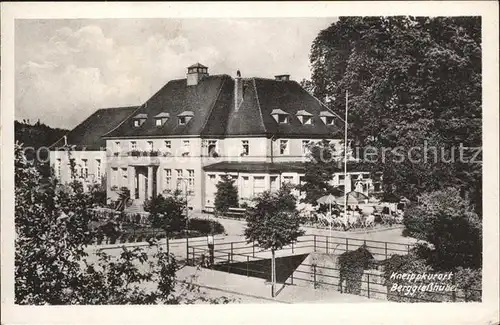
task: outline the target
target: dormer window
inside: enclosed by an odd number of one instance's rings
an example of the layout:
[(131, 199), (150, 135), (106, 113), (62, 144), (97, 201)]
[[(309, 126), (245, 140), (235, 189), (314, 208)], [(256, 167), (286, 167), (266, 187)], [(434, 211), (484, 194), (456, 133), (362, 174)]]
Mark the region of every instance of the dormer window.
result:
[(288, 123), (289, 120), (288, 115), (290, 115), (286, 112), (280, 109), (274, 109), (271, 113), (271, 114), (276, 121), (276, 122), (280, 124), (284, 124)]
[(164, 112), (157, 114), (155, 117), (155, 126), (162, 126), (167, 122), (169, 117), (170, 117), (170, 114), (165, 112)]
[(194, 114), (192, 111), (185, 111), (178, 115), (178, 124), (181, 125), (185, 125), (193, 118)]
[(328, 111), (324, 111), (320, 112), (320, 117), (324, 124), (327, 125), (334, 125), (334, 114)]
[(133, 123), (134, 127), (140, 127), (145, 122), (147, 118), (147, 114), (145, 114), (141, 113), (133, 117)]
[(312, 123), (312, 119), (313, 115), (310, 113), (304, 110), (299, 110), (296, 115), (300, 122), (304, 125), (311, 125)]

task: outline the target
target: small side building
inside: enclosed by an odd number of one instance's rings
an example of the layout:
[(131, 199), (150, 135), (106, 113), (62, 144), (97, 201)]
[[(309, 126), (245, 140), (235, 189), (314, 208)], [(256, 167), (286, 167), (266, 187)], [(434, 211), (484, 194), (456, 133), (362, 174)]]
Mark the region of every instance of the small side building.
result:
[[(75, 179), (81, 181), (85, 189), (92, 184), (100, 184), (104, 179), (106, 172), (106, 141), (102, 139), (103, 131), (109, 131), (117, 126), (137, 109), (137, 106), (122, 107), (99, 109), (91, 115), (67, 134), (50, 146), (50, 163), (57, 177), (62, 184), (67, 183)], [(72, 159), (75, 167), (73, 176), (69, 165)]]

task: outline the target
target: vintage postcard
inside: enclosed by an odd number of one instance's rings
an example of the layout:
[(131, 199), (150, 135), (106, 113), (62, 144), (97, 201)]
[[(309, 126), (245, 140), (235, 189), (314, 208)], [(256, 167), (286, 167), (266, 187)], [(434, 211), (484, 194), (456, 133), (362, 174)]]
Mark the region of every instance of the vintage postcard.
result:
[(286, 323), (395, 323), (498, 324), (498, 22), (496, 2), (475, 2), (201, 3), (127, 3), (2, 3), (2, 117), (1, 122), (2, 300), (2, 324), (49, 323)]

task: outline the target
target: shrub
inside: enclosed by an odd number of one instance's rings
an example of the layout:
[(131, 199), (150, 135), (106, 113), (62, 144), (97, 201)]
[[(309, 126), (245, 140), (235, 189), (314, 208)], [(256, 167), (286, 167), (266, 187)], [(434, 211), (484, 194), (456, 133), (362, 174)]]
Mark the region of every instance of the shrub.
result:
[(215, 210), (220, 212), (224, 215), (230, 207), (234, 207), (238, 206), (238, 191), (235, 185), (235, 181), (228, 175), (222, 175), (220, 180), (216, 186), (217, 190), (215, 196), (214, 204), (215, 206)]
[(404, 291), (400, 292), (396, 291), (390, 291), (393, 285), (411, 286), (426, 285), (433, 283), (441, 286), (452, 285), (453, 281), (452, 279), (440, 280), (430, 280), (428, 279), (416, 281), (412, 281), (400, 279), (391, 279), (392, 273), (399, 274), (409, 273), (422, 274), (436, 274), (432, 267), (426, 264), (426, 259), (420, 258), (417, 251), (413, 250), (407, 255), (394, 255), (382, 262), (387, 289), (387, 298), (389, 301), (406, 302), (449, 302), (453, 301), (453, 292), (447, 292), (416, 291), (412, 294)]
[(96, 243), (97, 245), (101, 245), (104, 239), (104, 234), (103, 236), (102, 232), (98, 232), (96, 236)]
[(189, 230), (199, 232), (204, 235), (212, 233), (215, 234), (221, 234), (225, 232), (225, 230), (223, 226), (220, 222), (213, 220), (201, 219), (195, 218), (191, 218), (188, 223), (189, 225)]
[(345, 288), (346, 288), (345, 293), (357, 294), (361, 294), (361, 282), (364, 271), (371, 268), (376, 264), (372, 254), (368, 250), (365, 245), (363, 245), (355, 250), (342, 253), (338, 258), (339, 272), (339, 291), (343, 292), (342, 288), (344, 279), (346, 281)]
[(102, 183), (104, 184), (95, 184), (91, 187), (89, 191), (91, 198), (91, 200), (94, 205), (101, 206), (105, 206), (107, 202), (107, 198), (106, 183)]
[(405, 213), (404, 222), (406, 234), (431, 244), (426, 250), (420, 250), (425, 254), (420, 256), (426, 259), (428, 264), (433, 266), (437, 270), (449, 271), (459, 267), (479, 269), (482, 264), (482, 222), (478, 215), (473, 212), (467, 200), (463, 199), (457, 189), (450, 188), (445, 190), (432, 192), (421, 196), (418, 205), (409, 208)]
[(144, 211), (149, 212), (151, 212), (151, 206), (152, 200), (149, 199), (145, 199), (143, 205), (143, 207)]
[(185, 212), (186, 205), (185, 198), (182, 196), (180, 191), (173, 191), (175, 192), (171, 195), (164, 197), (160, 195), (151, 200), (148, 208), (150, 213), (149, 220), (153, 227), (162, 229), (168, 233), (182, 230), (185, 226), (186, 215)]
[(467, 268), (458, 267), (455, 274), (455, 283), (459, 292), (459, 299), (463, 298), (464, 301), (481, 301), (482, 279), (482, 271), (480, 268), (479, 270)]

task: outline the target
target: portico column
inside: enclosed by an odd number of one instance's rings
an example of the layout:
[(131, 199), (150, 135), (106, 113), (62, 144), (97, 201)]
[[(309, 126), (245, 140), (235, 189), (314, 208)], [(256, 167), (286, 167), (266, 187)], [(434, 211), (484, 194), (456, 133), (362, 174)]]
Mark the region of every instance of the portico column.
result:
[(156, 193), (157, 196), (161, 194), (162, 194), (162, 187), (163, 179), (160, 166), (156, 170), (155, 176), (156, 178), (156, 185), (157, 189)]
[(135, 171), (135, 167), (129, 165), (128, 170), (129, 188), (130, 192), (130, 196), (132, 200), (135, 200), (136, 196), (135, 195), (135, 178), (136, 174)]
[(148, 178), (147, 199), (149, 199), (152, 197), (153, 193), (153, 168), (152, 166), (148, 166)]

